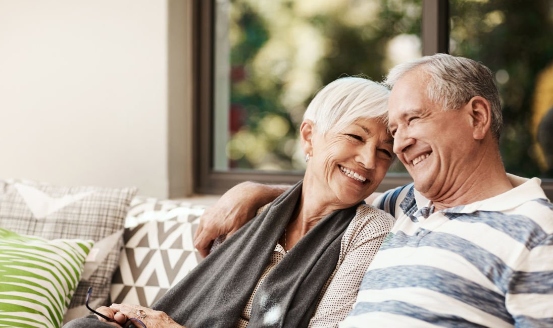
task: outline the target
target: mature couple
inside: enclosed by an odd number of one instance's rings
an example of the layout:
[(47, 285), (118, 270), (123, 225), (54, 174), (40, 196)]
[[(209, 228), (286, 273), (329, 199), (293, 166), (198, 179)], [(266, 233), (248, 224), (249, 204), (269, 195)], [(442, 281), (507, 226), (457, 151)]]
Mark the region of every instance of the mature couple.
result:
[[(546, 198), (536, 178), (529, 180), (506, 174), (501, 160), (498, 143), (502, 122), (499, 96), (489, 69), (470, 59), (439, 54), (394, 67), (385, 81), (391, 91), (379, 84), (359, 78), (341, 78), (322, 89), (309, 105), (300, 128), (300, 137), (307, 164), (304, 179), (292, 187), (273, 186), (245, 183), (233, 188), (205, 213), (195, 242), (202, 254), (208, 254), (213, 239), (226, 234), (230, 235), (193, 272), (150, 309), (118, 304), (98, 309), (107, 319), (85, 318), (70, 322), (66, 327), (99, 327), (122, 324), (138, 317), (149, 327), (336, 327), (423, 327), (427, 326), (484, 327), (532, 327), (553, 326), (553, 206)], [(375, 207), (363, 204), (382, 180), (393, 159), (394, 152), (413, 178), (414, 183), (385, 193), (374, 200)], [(394, 213), (395, 219), (381, 210)]]

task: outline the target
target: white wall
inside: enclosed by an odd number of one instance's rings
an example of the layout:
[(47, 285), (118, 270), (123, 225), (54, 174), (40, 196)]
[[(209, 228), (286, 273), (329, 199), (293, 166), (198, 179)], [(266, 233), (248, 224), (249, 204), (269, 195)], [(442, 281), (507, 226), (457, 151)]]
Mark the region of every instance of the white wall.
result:
[[(181, 0), (0, 0), (0, 178), (24, 178), (65, 185), (93, 185), (113, 187), (137, 186), (140, 194), (158, 197), (181, 197), (190, 191), (188, 182), (181, 181), (187, 174), (177, 174), (180, 181), (170, 183), (169, 114), (184, 110), (186, 93), (169, 92), (178, 89), (183, 90), (184, 78), (169, 78), (169, 6), (185, 9)], [(182, 172), (190, 172), (189, 162), (172, 160), (183, 165)], [(184, 143), (177, 142), (173, 149), (182, 149)], [(185, 158), (184, 154), (179, 150), (173, 157)], [(190, 130), (184, 120), (179, 128)], [(181, 64), (179, 69), (184, 73), (187, 69)], [(181, 112), (180, 119), (187, 119)]]

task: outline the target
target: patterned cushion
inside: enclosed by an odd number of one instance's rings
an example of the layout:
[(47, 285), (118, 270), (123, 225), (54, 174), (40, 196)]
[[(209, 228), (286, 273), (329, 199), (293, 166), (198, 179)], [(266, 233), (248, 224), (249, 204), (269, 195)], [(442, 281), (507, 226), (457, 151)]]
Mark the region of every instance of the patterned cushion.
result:
[(125, 221), (125, 227), (133, 227), (141, 223), (152, 221), (164, 221), (173, 219), (179, 222), (184, 222), (195, 223), (205, 210), (207, 206), (205, 205), (196, 204), (186, 201), (159, 199), (151, 197), (137, 196), (132, 199)]
[(0, 327), (60, 327), (64, 313), (79, 281), (85, 259), (92, 247), (93, 241), (88, 241), (69, 239), (48, 240), (34, 236), (20, 235), (0, 227)]
[[(85, 266), (85, 271), (70, 304), (69, 308), (79, 308), (84, 311), (84, 304), (88, 287), (93, 286), (93, 292), (90, 303), (93, 307), (108, 303), (111, 279), (117, 267), (122, 243), (121, 235), (123, 231), (125, 218), (132, 198), (136, 192), (136, 188), (127, 188), (119, 189), (82, 186), (78, 187), (64, 187), (23, 180), (0, 180), (0, 226), (21, 234), (40, 236), (49, 239), (66, 238), (93, 239), (96, 243)], [(83, 314), (88, 312), (80, 312), (77, 316)]]
[(111, 292), (112, 302), (119, 303), (139, 304), (145, 306), (150, 306), (181, 279), (201, 261), (201, 257), (193, 245), (193, 235), (197, 227), (199, 216), (205, 211), (205, 206), (169, 200), (158, 200), (154, 198), (144, 198), (136, 197), (133, 201), (126, 220), (129, 227), (125, 229), (124, 238), (125, 246), (120, 257), (120, 264), (112, 282)]

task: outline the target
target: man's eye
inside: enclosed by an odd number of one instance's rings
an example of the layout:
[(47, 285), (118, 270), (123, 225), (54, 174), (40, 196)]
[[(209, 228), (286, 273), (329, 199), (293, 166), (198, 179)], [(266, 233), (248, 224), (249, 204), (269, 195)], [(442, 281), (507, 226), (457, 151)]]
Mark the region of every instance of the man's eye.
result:
[(387, 157), (390, 158), (394, 157), (393, 156), (391, 152), (389, 150), (385, 149), (381, 148), (383, 149), (378, 149), (378, 151), (379, 151)]
[(355, 139), (361, 141), (363, 140), (361, 136), (353, 134), (346, 134), (347, 136)]

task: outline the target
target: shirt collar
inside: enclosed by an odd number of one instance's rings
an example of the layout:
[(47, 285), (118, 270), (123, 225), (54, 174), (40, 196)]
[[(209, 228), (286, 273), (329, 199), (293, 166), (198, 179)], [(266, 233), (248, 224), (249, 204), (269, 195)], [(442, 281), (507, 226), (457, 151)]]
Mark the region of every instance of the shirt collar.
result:
[[(471, 213), (477, 211), (505, 211), (516, 207), (528, 201), (536, 199), (547, 199), (543, 190), (541, 187), (541, 180), (538, 178), (533, 178), (529, 179), (510, 174), (506, 174), (514, 188), (506, 192), (493, 197), (465, 205), (461, 205), (443, 210), (443, 212), (454, 213)], [(414, 194), (417, 208), (432, 207), (432, 202), (426, 198), (415, 189)]]

